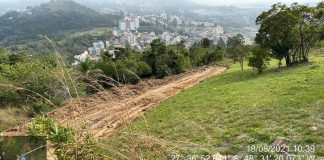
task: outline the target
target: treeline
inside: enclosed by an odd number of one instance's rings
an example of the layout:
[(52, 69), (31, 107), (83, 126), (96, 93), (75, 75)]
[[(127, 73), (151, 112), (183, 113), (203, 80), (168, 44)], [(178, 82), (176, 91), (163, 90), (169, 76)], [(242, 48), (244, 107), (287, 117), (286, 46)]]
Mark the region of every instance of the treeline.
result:
[[(189, 49), (186, 48), (183, 42), (173, 45), (167, 46), (164, 42), (159, 39), (154, 39), (149, 48), (142, 52), (137, 52), (130, 48), (129, 46), (125, 48), (120, 48), (115, 51), (115, 58), (107, 52), (102, 54), (102, 59), (98, 61), (94, 61), (88, 60), (81, 63), (78, 67), (79, 70), (86, 75), (93, 75), (93, 72), (109, 77), (120, 83), (128, 83), (135, 84), (139, 82), (141, 78), (151, 77), (162, 78), (166, 76), (178, 74), (184, 72), (190, 68), (205, 65), (223, 60), (225, 53), (225, 47), (216, 45), (211, 41), (207, 39), (204, 39)], [(94, 78), (98, 78), (97, 74)]]
[(22, 52), (12, 53), (0, 47), (0, 106), (13, 106), (22, 107), (30, 111), (31, 115), (43, 113), (54, 107), (60, 106), (61, 102), (67, 99), (84, 94), (92, 94), (112, 87), (121, 84), (136, 84), (143, 78), (152, 77), (159, 78), (184, 72), (190, 68), (205, 65), (223, 60), (225, 53), (225, 47), (216, 45), (211, 41), (206, 38), (189, 49), (186, 48), (183, 42), (175, 45), (171, 45), (167, 46), (163, 41), (156, 39), (150, 45), (150, 47), (143, 52), (137, 52), (129, 47), (117, 49), (115, 53), (116, 57), (114, 58), (108, 52), (102, 53), (102, 59), (95, 61), (88, 60), (80, 64), (77, 71), (69, 66), (64, 59), (59, 53), (51, 54), (47, 54)]

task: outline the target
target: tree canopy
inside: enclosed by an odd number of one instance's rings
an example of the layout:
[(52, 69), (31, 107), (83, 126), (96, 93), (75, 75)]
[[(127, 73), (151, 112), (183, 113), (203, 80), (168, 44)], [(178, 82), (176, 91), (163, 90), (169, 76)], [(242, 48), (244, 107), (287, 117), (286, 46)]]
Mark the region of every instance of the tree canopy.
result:
[(270, 49), (274, 58), (279, 59), (279, 65), (284, 58), (287, 65), (291, 65), (295, 63), (306, 62), (308, 61), (308, 56), (309, 50), (316, 42), (320, 36), (320, 30), (323, 26), (323, 17), (321, 5), (324, 5), (321, 3), (316, 7), (311, 7), (294, 3), (290, 6), (283, 4), (279, 3), (273, 5), (271, 9), (259, 15), (256, 21), (260, 28), (256, 36), (256, 42), (266, 48)]

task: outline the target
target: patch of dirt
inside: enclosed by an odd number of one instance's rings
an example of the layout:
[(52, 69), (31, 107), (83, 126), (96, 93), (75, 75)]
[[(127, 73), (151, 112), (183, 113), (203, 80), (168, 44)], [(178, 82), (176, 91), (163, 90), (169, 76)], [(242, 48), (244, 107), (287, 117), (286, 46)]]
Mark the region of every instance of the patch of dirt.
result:
[[(176, 94), (212, 76), (217, 75), (225, 71), (226, 67), (211, 66), (174, 76), (170, 76), (160, 80), (154, 79), (149, 79), (141, 81), (138, 85), (127, 85), (107, 91), (101, 92), (87, 98), (81, 99), (73, 99), (68, 101), (61, 107), (48, 114), (51, 117), (60, 123), (73, 127), (77, 130), (82, 132), (86, 131), (93, 134), (97, 138), (107, 137), (113, 133), (117, 128), (134, 120), (139, 117), (150, 108), (163, 100)], [(13, 133), (7, 132), (6, 135), (15, 135), (25, 133), (22, 126), (15, 129)]]

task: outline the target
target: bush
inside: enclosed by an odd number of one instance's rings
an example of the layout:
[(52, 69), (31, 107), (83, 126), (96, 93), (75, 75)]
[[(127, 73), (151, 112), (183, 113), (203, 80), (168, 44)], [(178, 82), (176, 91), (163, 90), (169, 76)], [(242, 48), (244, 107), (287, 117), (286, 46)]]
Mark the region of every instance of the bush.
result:
[(259, 46), (254, 46), (252, 49), (252, 54), (253, 56), (249, 58), (249, 61), (248, 66), (252, 67), (257, 69), (259, 74), (261, 73), (268, 67), (270, 58), (270, 53), (265, 49)]
[(178, 54), (176, 60), (175, 65), (176, 63), (176, 69), (175, 67), (176, 73), (181, 73), (186, 71), (190, 64), (190, 60), (189, 57), (185, 57), (184, 55), (180, 54)]
[(6, 53), (7, 57), (8, 57), (7, 61), (0, 64), (0, 93), (1, 105), (6, 106), (10, 104), (17, 106), (21, 106), (26, 105), (34, 113), (42, 113), (48, 109), (47, 107), (51, 107), (59, 105), (62, 101), (66, 99), (76, 95), (75, 91), (66, 89), (71, 87), (74, 82), (76, 87), (78, 85), (75, 81), (71, 82), (69, 77), (67, 78), (68, 74), (72, 74), (71, 70), (67, 68), (63, 68), (64, 72), (62, 74), (62, 69), (57, 67), (56, 61), (53, 56), (37, 56), (37, 59), (32, 56), (25, 54), (10, 54)]
[(52, 143), (55, 150), (54, 153), (59, 160), (74, 159), (105, 159), (104, 149), (100, 148), (93, 136), (76, 132), (73, 128), (63, 126), (57, 123), (52, 119), (41, 116), (37, 116), (35, 120), (28, 124), (26, 128), (29, 135), (34, 136), (45, 136)]
[(124, 61), (120, 60), (116, 62), (108, 62), (100, 61), (96, 64), (96, 68), (97, 68), (103, 71), (104, 74), (108, 77), (110, 77), (121, 83), (128, 83), (135, 84), (139, 82), (140, 80), (140, 78), (137, 73), (139, 70), (139, 66), (137, 62), (131, 61)]
[(144, 78), (148, 77), (152, 75), (152, 71), (151, 67), (145, 62), (141, 61), (139, 62), (138, 63), (138, 68), (137, 73), (140, 77)]
[(159, 65), (157, 68), (157, 70), (156, 74), (157, 78), (163, 78), (163, 77), (171, 75), (172, 73), (171, 69), (167, 66), (169, 65), (164, 64), (163, 65)]

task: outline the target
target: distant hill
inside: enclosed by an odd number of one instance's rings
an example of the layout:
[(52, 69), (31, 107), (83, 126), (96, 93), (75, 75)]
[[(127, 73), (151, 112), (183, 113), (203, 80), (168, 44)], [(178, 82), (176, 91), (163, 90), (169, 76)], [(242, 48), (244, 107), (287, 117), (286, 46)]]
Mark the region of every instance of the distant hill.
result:
[(35, 38), (41, 34), (45, 35), (49, 35), (70, 30), (77, 30), (90, 28), (95, 27), (114, 26), (118, 24), (118, 19), (121, 18), (117, 15), (103, 15), (87, 7), (81, 5), (71, 0), (52, 0), (48, 3), (45, 3), (39, 6), (35, 7), (28, 7), (26, 10), (17, 12), (18, 11), (14, 11), (8, 12), (0, 17), (0, 43), (7, 45), (24, 43), (24, 42)]
[(197, 4), (190, 0), (98, 0), (94, 1), (84, 0), (78, 0), (79, 3), (85, 4), (90, 7), (102, 10), (104, 9), (115, 10), (119, 10), (128, 11), (132, 13), (144, 14), (148, 14), (152, 13), (159, 14), (164, 11), (170, 14), (181, 16), (184, 15), (193, 19), (197, 21), (212, 21), (227, 27), (241, 28), (246, 27), (255, 27), (255, 20), (258, 15), (265, 9), (263, 8), (241, 8), (233, 6), (212, 6)]

